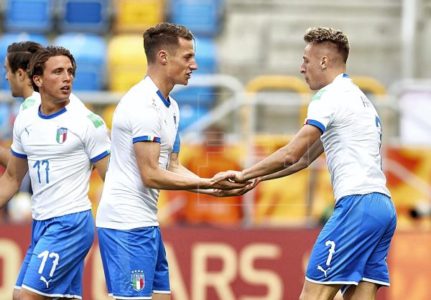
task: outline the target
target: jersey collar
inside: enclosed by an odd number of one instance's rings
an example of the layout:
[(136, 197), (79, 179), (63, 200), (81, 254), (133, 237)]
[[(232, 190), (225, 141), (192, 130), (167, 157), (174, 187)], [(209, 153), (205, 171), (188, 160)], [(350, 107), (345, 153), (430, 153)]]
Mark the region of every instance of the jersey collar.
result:
[(158, 88), (149, 76), (146, 76), (144, 80), (150, 84), (155, 92), (166, 107), (169, 108), (171, 104), (171, 101), (169, 97), (165, 98)]
[(39, 106), (38, 110), (38, 114), (40, 118), (45, 119), (51, 119), (56, 117), (66, 112), (67, 111), (66, 107), (64, 107), (60, 110), (52, 114), (48, 115), (43, 114), (41, 110), (41, 106)]
[(169, 100), (169, 95), (168, 98), (164, 98), (163, 94), (159, 91), (161, 90), (157, 90), (157, 94), (167, 108), (169, 108), (169, 107), (171, 103), (170, 98)]

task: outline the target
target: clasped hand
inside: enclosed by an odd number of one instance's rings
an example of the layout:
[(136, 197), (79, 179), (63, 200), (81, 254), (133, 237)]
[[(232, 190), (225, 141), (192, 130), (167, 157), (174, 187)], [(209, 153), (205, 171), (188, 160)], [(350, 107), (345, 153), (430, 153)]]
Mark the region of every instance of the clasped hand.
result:
[(259, 178), (251, 180), (245, 180), (242, 172), (230, 170), (226, 171), (220, 172), (213, 176), (212, 181), (213, 192), (212, 194), (219, 197), (238, 196), (244, 194), (255, 187), (259, 182)]

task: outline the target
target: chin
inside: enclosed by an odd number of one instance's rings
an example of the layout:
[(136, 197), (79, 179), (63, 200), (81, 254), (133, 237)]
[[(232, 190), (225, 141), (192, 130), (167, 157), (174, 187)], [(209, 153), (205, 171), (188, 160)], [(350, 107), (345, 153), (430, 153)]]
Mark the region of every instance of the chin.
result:
[(64, 103), (68, 101), (69, 101), (69, 96), (71, 95), (66, 96), (62, 95), (62, 96), (57, 98), (55, 101), (57, 103)]

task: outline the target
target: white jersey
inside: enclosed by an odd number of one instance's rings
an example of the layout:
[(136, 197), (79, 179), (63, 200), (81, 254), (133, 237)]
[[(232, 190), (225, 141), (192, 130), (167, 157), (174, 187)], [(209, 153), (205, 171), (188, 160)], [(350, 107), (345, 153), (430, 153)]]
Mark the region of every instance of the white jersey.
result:
[[(33, 91), (32, 95), (25, 99), (19, 108), (19, 112), (28, 109), (32, 107), (38, 107), (41, 103), (41, 98), (39, 93), (35, 91)], [(72, 94), (71, 93), (69, 98), (70, 102), (69, 105), (75, 106), (74, 105), (85, 107), (85, 106), (82, 102), (76, 95)]]
[(176, 101), (171, 98), (165, 99), (149, 76), (130, 89), (117, 106), (113, 115), (112, 136), (112, 151), (108, 170), (105, 180), (103, 191), (96, 218), (96, 226), (122, 230), (158, 225), (157, 216), (157, 205), (159, 190), (146, 187), (143, 182), (137, 163), (133, 145), (138, 142), (156, 142), (160, 143), (159, 167), (164, 169), (168, 168), (171, 153), (179, 151), (178, 127), (179, 123), (179, 110)]
[(91, 204), (88, 197), (89, 180), (93, 164), (110, 153), (110, 142), (106, 127), (102, 119), (81, 105), (75, 105), (71, 103), (64, 108), (52, 115), (43, 115), (40, 111), (38, 106), (29, 107), (19, 113), (15, 121), (13, 133), (12, 154), (20, 158), (27, 159), (33, 192), (32, 199), (32, 215), (34, 220), (42, 220), (91, 209)]
[(325, 152), (334, 192), (335, 201), (346, 195), (363, 194), (378, 192), (391, 196), (386, 186), (386, 179), (381, 166), (382, 162), (380, 153), (382, 130), (381, 122), (379, 116), (370, 100), (366, 96), (351, 80), (347, 74), (339, 74), (332, 83), (321, 89), (315, 94), (309, 106), (306, 123), (318, 127), (323, 133), (321, 137)]

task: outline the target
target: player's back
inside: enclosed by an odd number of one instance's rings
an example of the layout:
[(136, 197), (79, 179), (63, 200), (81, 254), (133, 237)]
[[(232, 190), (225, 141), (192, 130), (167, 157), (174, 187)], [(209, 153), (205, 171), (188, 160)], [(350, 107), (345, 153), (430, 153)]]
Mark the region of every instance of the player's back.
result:
[(381, 167), (381, 156), (380, 152), (382, 129), (379, 116), (372, 103), (360, 89), (348, 78), (343, 76), (336, 79), (322, 91), (321, 99), (332, 113), (329, 117), (330, 120), (324, 133), (321, 138), (324, 146), (327, 159), (327, 163), (331, 176), (336, 200), (345, 195), (379, 192), (390, 195), (386, 185), (386, 179)]

